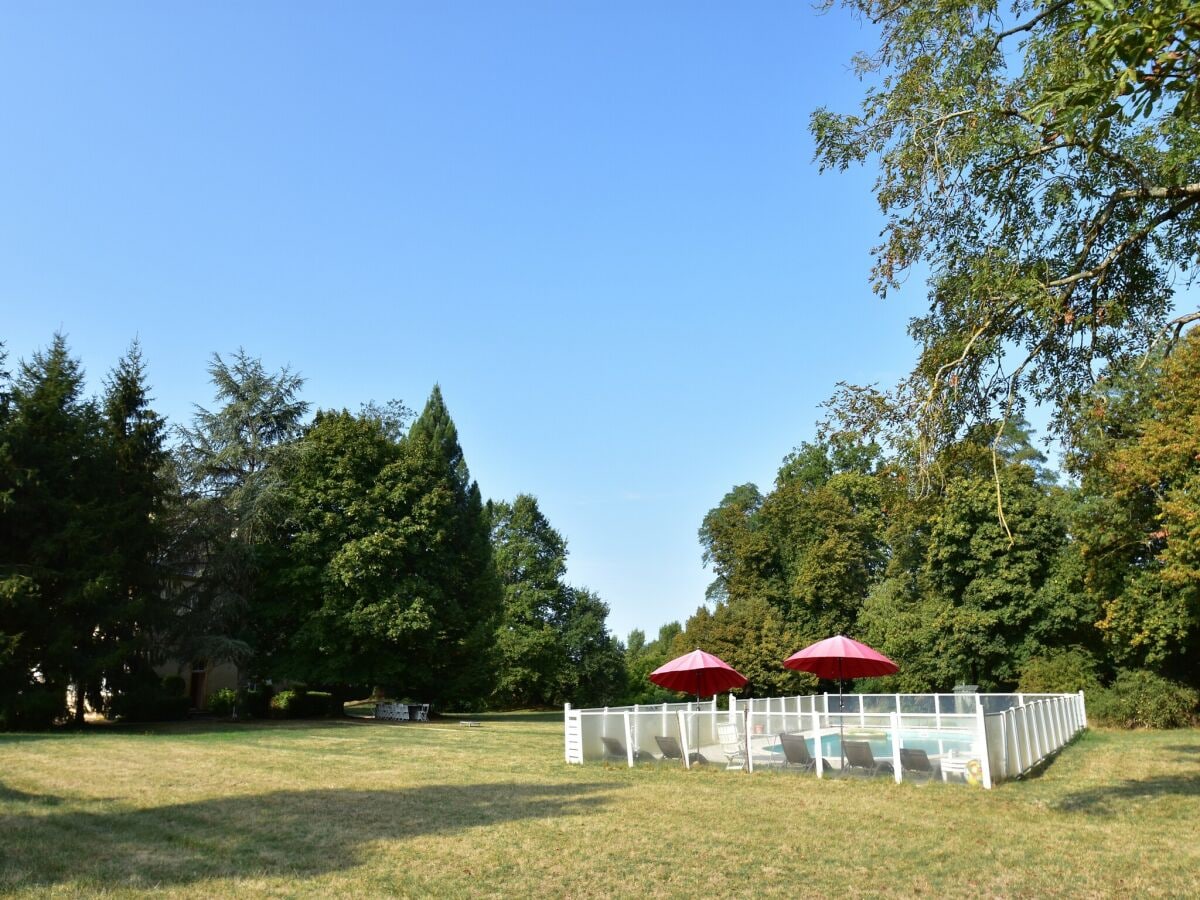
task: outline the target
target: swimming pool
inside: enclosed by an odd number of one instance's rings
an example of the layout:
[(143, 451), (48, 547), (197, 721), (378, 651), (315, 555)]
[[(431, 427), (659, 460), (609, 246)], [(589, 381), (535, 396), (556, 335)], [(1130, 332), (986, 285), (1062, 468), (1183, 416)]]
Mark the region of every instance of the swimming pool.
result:
[[(901, 731), (900, 742), (902, 748), (923, 750), (931, 757), (950, 753), (969, 754), (973, 747), (973, 736), (957, 732)], [(890, 733), (846, 730), (846, 740), (867, 741), (874, 756), (878, 759), (891, 760), (893, 753)], [(821, 739), (821, 755), (827, 758), (840, 757), (840, 736), (836, 733), (824, 734)], [(776, 742), (762, 748), (768, 752), (783, 754), (782, 745)], [(810, 754), (815, 754), (814, 739), (806, 736), (806, 742)]]

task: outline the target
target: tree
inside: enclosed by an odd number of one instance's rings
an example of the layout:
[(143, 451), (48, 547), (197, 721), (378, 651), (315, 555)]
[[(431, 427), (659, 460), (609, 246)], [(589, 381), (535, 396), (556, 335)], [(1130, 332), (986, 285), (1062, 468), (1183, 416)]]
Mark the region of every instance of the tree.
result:
[(215, 353), (209, 367), (216, 399), (222, 405), (213, 412), (198, 406), (192, 427), (180, 427), (176, 459), (184, 500), (176, 530), (180, 537), (174, 561), (181, 596), (173, 637), (183, 658), (222, 659), (239, 663), (239, 677), (244, 677), (254, 638), (249, 630), (250, 612), (258, 584), (258, 559), (263, 538), (277, 521), (276, 499), (278, 484), (272, 465), (282, 450), (298, 437), (309, 405), (298, 398), (304, 380), (286, 367), (275, 373), (268, 372), (261, 361), (239, 349), (228, 363)]
[(563, 580), (566, 569), (566, 543), (541, 512), (534, 497), (522, 493), (512, 503), (488, 502), (487, 509), (495, 564), (503, 590), (503, 613), (496, 636), (498, 675), (493, 697), (500, 705), (512, 708), (544, 706), (557, 701), (561, 679), (567, 660), (561, 632), (568, 590)]
[(495, 666), (492, 650), (503, 601), (491, 554), (490, 538), (478, 484), (472, 481), (454, 423), (436, 384), (423, 410), (403, 441), (407, 455), (438, 460), (443, 473), (438, 490), (447, 492), (450, 500), (438, 525), (445, 539), (433, 563), (433, 576), (447, 599), (439, 626), (438, 656), (429, 669), (431, 676), (426, 689), (431, 699), (473, 706), (489, 694), (494, 684)]
[(609, 608), (597, 595), (584, 589), (567, 588), (561, 624), (562, 645), (565, 657), (565, 666), (560, 670), (557, 694), (557, 702), (571, 702), (583, 706), (607, 705), (616, 701), (626, 689), (626, 677), (623, 651), (619, 643), (609, 632), (606, 624)]
[(676, 693), (649, 682), (649, 674), (672, 658), (671, 654), (676, 637), (684, 630), (678, 621), (662, 625), (656, 638), (647, 642), (644, 633), (636, 629), (630, 633), (626, 646), (624, 663), (626, 672), (627, 688), (626, 703), (658, 703), (673, 699)]
[[(944, 451), (937, 460), (945, 479), (937, 495), (917, 493), (895, 503), (887, 538), (892, 552), (883, 578), (872, 586), (857, 623), (866, 641), (902, 663), (901, 672), (884, 683), (888, 690), (946, 690), (957, 682), (975, 683), (988, 688), (1011, 688), (1026, 660), (1076, 640), (1087, 611), (1076, 607), (1071, 593), (1063, 590), (1067, 520), (1057, 490), (1040, 481), (1037, 468), (1026, 460), (1027, 437), (1014, 434), (998, 471), (993, 471), (986, 425), (976, 436)], [(1013, 539), (995, 516), (996, 478), (1005, 494)]]
[(1180, 277), (1190, 283), (1200, 249), (1200, 118), (1197, 114), (1200, 14), (1189, 0), (1119, 4), (1082, 0), (1016, 0), (1008, 16), (993, 2), (849, 0), (844, 4), (879, 27), (878, 49), (855, 58), (858, 73), (875, 78), (857, 115), (815, 111), (811, 123), (822, 170), (879, 159), (876, 196), (887, 219), (873, 272), (874, 288), (883, 295), (920, 261), (931, 269), (930, 310), (909, 327), (922, 352), (912, 374), (883, 407), (850, 389), (840, 400), (858, 413), (882, 413), (901, 442), (914, 424), (919, 437), (910, 447), (923, 470), (973, 422), (991, 422), (996, 430), (1029, 399), (1052, 406), (1055, 432), (1062, 434), (1073, 403), (1089, 391), (1098, 374), (1119, 369), (1163, 338), (1175, 338), (1200, 312), (1171, 310)]
[(1148, 667), (1198, 685), (1197, 658), (1200, 647), (1200, 473), (1200, 333), (1190, 332), (1170, 355), (1159, 354), (1148, 363), (1098, 387), (1079, 415), (1081, 439), (1073, 463), (1082, 476), (1083, 505), (1078, 528), (1088, 587), (1102, 607), (1099, 625), (1117, 662)]
[(47, 350), (36, 352), (30, 361), (21, 363), (12, 389), (5, 430), (10, 472), (16, 474), (8, 489), (0, 563), (5, 582), (0, 589), (0, 604), (4, 609), (7, 655), (18, 679), (8, 694), (8, 721), (20, 721), (29, 708), (60, 713), (68, 686), (75, 686), (75, 720), (83, 721), (85, 696), (97, 694), (104, 670), (101, 626), (111, 585), (105, 565), (110, 527), (102, 495), (105, 474), (101, 417), (95, 402), (83, 396), (84, 373), (79, 362), (71, 356), (64, 336), (58, 333)]
[[(150, 676), (151, 634), (167, 625), (172, 610), (164, 596), (166, 583), (162, 563), (169, 536), (165, 521), (172, 488), (167, 476), (168, 455), (164, 446), (166, 423), (151, 407), (145, 369), (139, 344), (135, 341), (107, 378), (103, 404), (103, 421), (106, 477), (103, 482), (106, 525), (106, 577), (109, 594), (96, 635), (103, 648), (102, 678), (111, 696), (119, 693), (138, 678)], [(100, 697), (92, 698), (98, 708)]]
[(439, 660), (446, 608), (456, 601), (447, 594), (443, 569), (454, 497), (444, 484), (449, 474), (440, 455), (423, 443), (411, 445), (396, 440), (378, 417), (323, 410), (278, 466), (280, 525), (267, 546), (263, 598), (255, 607), (262, 669), (273, 675), (322, 685), (343, 697), (351, 686), (383, 687), (400, 695), (422, 695), (441, 674)]
[(686, 623), (683, 632), (673, 640), (673, 649), (677, 655), (698, 647), (719, 657), (732, 666), (748, 679), (748, 683), (736, 692), (746, 696), (777, 696), (800, 693), (816, 685), (816, 679), (782, 667), (782, 661), (806, 644), (794, 626), (786, 620), (781, 611), (759, 596), (739, 600), (735, 599), (717, 603), (713, 612), (702, 606)]

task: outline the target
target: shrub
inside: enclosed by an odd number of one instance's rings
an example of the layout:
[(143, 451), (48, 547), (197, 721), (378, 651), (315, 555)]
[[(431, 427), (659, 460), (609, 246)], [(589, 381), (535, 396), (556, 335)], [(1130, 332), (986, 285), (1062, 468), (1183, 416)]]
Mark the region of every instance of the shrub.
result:
[(1088, 704), (1088, 715), (1103, 724), (1127, 728), (1166, 728), (1185, 727), (1195, 721), (1200, 700), (1200, 692), (1146, 670), (1120, 670), (1112, 685), (1096, 693)]
[(1081, 648), (1071, 648), (1048, 655), (1032, 658), (1023, 665), (1020, 671), (1018, 691), (1025, 693), (1074, 693), (1081, 690), (1090, 695), (1101, 689), (1101, 685), (1096, 673), (1096, 660)]
[(15, 730), (45, 730), (67, 715), (64, 691), (52, 688), (32, 687), (14, 695), (6, 709), (0, 709), (0, 728)]
[(273, 697), (270, 702), (270, 717), (291, 719), (322, 717), (341, 714), (341, 703), (335, 703), (333, 696), (326, 692), (311, 692), (301, 685), (296, 688), (283, 691)]
[(187, 695), (187, 685), (185, 679), (177, 675), (172, 676), (167, 676), (163, 678), (161, 684), (165, 696), (178, 697)]
[(238, 699), (238, 693), (232, 689), (226, 688), (214, 692), (208, 699), (207, 709), (216, 716), (227, 717), (231, 715)]
[(282, 719), (299, 717), (299, 698), (303, 696), (292, 690), (284, 690), (274, 695), (269, 702), (269, 717)]
[(112, 696), (107, 713), (109, 717), (128, 722), (145, 722), (179, 720), (186, 718), (191, 706), (191, 698), (175, 691), (174, 678), (161, 681), (149, 680), (134, 684), (122, 691)]
[(243, 690), (238, 696), (238, 711), (240, 716), (249, 716), (255, 718), (267, 718), (270, 713), (270, 705), (273, 695), (270, 687), (264, 687)]

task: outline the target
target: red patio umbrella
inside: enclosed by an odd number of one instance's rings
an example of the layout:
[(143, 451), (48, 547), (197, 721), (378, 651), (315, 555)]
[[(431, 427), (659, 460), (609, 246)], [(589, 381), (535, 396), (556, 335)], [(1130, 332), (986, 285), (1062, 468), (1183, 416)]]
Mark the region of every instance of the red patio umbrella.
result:
[(649, 679), (660, 686), (686, 693), (693, 693), (698, 698), (745, 686), (747, 679), (718, 657), (697, 649), (667, 663), (650, 673)]
[[(697, 649), (665, 664), (649, 674), (649, 679), (656, 684), (674, 690), (695, 694), (697, 698), (744, 686), (749, 680), (718, 657)], [(701, 760), (699, 753), (697, 747), (696, 756)]]
[[(822, 678), (839, 680), (839, 713), (844, 713), (842, 683), (844, 679), (887, 675), (897, 672), (899, 667), (892, 660), (865, 644), (841, 635), (837, 635), (817, 642), (797, 652), (783, 662), (784, 666), (791, 669), (813, 673)], [(839, 744), (844, 733), (844, 715), (839, 715)], [(844, 751), (842, 757), (844, 768)]]

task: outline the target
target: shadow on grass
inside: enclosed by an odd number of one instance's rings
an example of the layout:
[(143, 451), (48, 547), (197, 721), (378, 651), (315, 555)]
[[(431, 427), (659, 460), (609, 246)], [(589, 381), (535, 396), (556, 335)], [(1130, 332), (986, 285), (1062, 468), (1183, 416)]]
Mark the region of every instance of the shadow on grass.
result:
[(1103, 815), (1120, 812), (1123, 807), (1172, 796), (1189, 797), (1200, 797), (1200, 776), (1192, 775), (1167, 776), (1163, 775), (1141, 780), (1129, 780), (1069, 794), (1056, 804), (1057, 808), (1064, 811)]
[[(137, 886), (188, 884), (210, 878), (277, 876), (308, 877), (357, 867), (368, 853), (390, 853), (395, 849), (372, 849), (372, 841), (403, 841), (420, 836), (456, 833), (506, 822), (585, 814), (606, 804), (603, 782), (584, 785), (494, 784), (462, 786), (435, 785), (404, 790), (305, 790), (221, 798), (138, 810), (28, 812), (0, 817), (0, 885), (46, 886), (81, 881)], [(38, 798), (12, 791), (17, 800)]]
[(33, 794), (10, 787), (0, 781), (0, 802), (16, 802), (37, 804), (47, 806), (55, 806), (63, 802), (61, 798), (53, 795), (43, 794)]
[(1172, 745), (1164, 746), (1162, 749), (1169, 752), (1173, 752), (1196, 755), (1200, 755), (1200, 744), (1193, 744), (1191, 745)]

